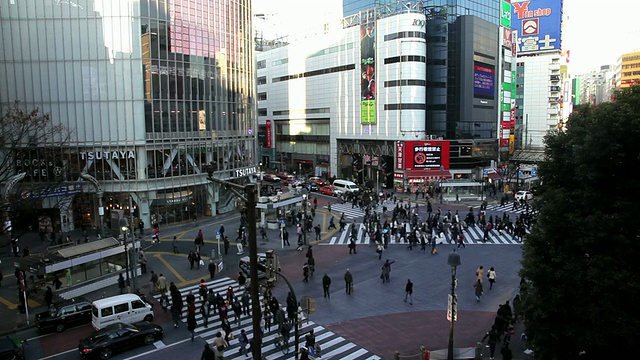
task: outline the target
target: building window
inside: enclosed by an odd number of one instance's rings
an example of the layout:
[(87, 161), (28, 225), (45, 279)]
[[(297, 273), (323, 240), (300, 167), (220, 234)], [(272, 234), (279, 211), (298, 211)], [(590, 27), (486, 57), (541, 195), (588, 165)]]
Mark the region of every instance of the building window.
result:
[(262, 69), (266, 68), (266, 60), (261, 60), (257, 62), (257, 69)]
[(258, 116), (267, 116), (267, 109), (265, 108), (259, 108), (258, 111)]
[(262, 93), (258, 93), (258, 100), (260, 101), (267, 100), (267, 93), (265, 92), (260, 92)]
[(263, 85), (267, 84), (266, 76), (262, 76), (257, 78), (257, 85)]

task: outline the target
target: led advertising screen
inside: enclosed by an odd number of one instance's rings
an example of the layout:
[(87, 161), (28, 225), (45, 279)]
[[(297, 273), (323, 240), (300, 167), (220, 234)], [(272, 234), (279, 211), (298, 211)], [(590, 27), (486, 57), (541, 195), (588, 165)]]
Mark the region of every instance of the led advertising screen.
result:
[(512, 0), (512, 12), (511, 23), (512, 27), (516, 32), (516, 37), (515, 41), (518, 54), (529, 54), (561, 49), (561, 41), (562, 5), (564, 0)]
[(438, 141), (406, 141), (404, 144), (405, 166), (405, 170), (440, 170), (441, 166), (445, 169), (449, 169), (449, 157), (450, 145), (449, 141)]
[(494, 99), (495, 95), (495, 67), (491, 65), (486, 64), (479, 62), (474, 62), (474, 97), (478, 98), (489, 99)]
[(361, 72), (360, 80), (361, 84), (361, 124), (376, 124), (376, 91), (375, 68), (376, 41), (375, 40), (375, 21), (364, 24), (360, 26), (361, 64), (360, 70)]

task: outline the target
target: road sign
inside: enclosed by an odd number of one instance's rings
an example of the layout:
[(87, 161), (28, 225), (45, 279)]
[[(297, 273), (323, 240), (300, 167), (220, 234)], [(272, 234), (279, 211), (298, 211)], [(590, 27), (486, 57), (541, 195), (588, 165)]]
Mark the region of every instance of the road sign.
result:
[(453, 297), (450, 293), (448, 296), (447, 320), (450, 322), (452, 321), (452, 313), (454, 313), (453, 320), (457, 322), (457, 313), (458, 315), (457, 306), (457, 296)]

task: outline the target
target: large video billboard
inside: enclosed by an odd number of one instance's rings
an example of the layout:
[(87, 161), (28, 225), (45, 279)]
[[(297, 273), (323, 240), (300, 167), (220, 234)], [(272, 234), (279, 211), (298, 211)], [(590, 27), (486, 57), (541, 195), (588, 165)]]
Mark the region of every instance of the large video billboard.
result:
[(474, 62), (474, 97), (478, 98), (489, 99), (494, 99), (495, 95), (495, 67), (492, 65), (486, 64), (479, 62)]
[(406, 141), (404, 144), (404, 156), (405, 170), (440, 170), (442, 168), (448, 171), (450, 160), (449, 156), (450, 146), (449, 141), (443, 141), (437, 140), (435, 141)]
[(561, 36), (562, 8), (563, 0), (511, 0), (512, 9), (511, 26), (516, 32), (517, 54), (529, 54), (554, 50), (559, 50), (561, 47)]

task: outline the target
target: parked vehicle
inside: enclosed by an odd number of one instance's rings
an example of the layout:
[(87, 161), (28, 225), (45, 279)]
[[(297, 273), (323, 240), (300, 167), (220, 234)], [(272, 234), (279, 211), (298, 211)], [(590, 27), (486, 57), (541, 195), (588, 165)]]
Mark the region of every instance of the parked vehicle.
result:
[(154, 314), (152, 306), (135, 294), (124, 294), (94, 301), (92, 304), (92, 324), (95, 330), (99, 330), (111, 324), (120, 322), (131, 323), (136, 323), (144, 320), (149, 322), (153, 321)]
[(101, 359), (109, 359), (114, 353), (140, 346), (146, 345), (150, 345), (163, 338), (163, 329), (158, 325), (146, 321), (130, 324), (120, 322), (112, 324), (100, 330), (95, 332), (87, 338), (81, 340), (78, 347), (80, 354), (83, 358), (91, 358), (98, 357)]
[(49, 310), (36, 314), (35, 319), (37, 328), (42, 331), (54, 329), (57, 332), (61, 332), (70, 327), (91, 323), (92, 319), (92, 305), (90, 301), (83, 297), (78, 297), (69, 300), (53, 303)]

